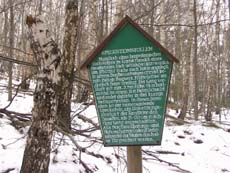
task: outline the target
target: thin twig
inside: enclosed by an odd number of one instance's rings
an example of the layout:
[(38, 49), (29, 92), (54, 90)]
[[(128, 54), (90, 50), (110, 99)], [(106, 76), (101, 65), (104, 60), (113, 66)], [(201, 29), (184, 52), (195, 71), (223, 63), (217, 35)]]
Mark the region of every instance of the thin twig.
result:
[(19, 138), (18, 138), (14, 141), (3, 146), (6, 147), (7, 147), (16, 143), (20, 140), (25, 138), (27, 136), (27, 132), (26, 134)]

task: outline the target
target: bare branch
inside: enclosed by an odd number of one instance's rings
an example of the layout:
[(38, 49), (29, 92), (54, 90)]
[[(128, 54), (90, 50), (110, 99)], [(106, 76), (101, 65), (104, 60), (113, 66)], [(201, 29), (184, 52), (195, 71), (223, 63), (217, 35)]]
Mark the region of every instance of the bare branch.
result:
[(13, 47), (12, 49), (12, 47), (0, 44), (0, 47), (2, 47), (15, 50), (22, 53), (26, 55), (33, 56), (33, 54), (27, 52), (21, 49)]
[(34, 64), (29, 62), (19, 60), (8, 57), (1, 55), (0, 54), (0, 59), (5, 61), (12, 62), (18, 64), (29, 66), (35, 67), (38, 66)]
[[(174, 27), (172, 26), (181, 27), (190, 27), (192, 28), (196, 26), (192, 24), (179, 24), (175, 23), (161, 24), (147, 24), (141, 23), (140, 25), (144, 26), (148, 26), (152, 25), (150, 26), (163, 27)], [(214, 25), (218, 23), (229, 21), (230, 21), (230, 19), (225, 19), (216, 21), (212, 22), (206, 23), (197, 24), (197, 27), (206, 26)]]
[[(28, 0), (28, 1), (21, 2), (13, 5), (13, 7), (19, 6), (19, 5), (23, 5), (27, 3), (32, 2), (32, 0)], [(10, 6), (8, 7), (2, 8), (0, 9), (0, 13), (2, 13), (10, 9), (11, 8), (13, 8)]]

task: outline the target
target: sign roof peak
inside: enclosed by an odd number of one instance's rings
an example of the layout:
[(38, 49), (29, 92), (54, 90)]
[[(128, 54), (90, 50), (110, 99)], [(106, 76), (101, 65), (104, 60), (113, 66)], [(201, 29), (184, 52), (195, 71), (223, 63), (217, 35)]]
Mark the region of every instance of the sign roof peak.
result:
[(91, 52), (86, 60), (81, 64), (80, 68), (84, 68), (89, 66), (100, 52), (101, 52), (112, 39), (125, 25), (129, 24), (137, 30), (142, 33), (144, 37), (145, 37), (152, 42), (151, 43), (157, 47), (161, 52), (163, 52), (170, 61), (178, 63), (180, 61), (177, 59), (165, 48), (149, 34), (145, 31), (135, 22), (127, 15), (126, 15), (114, 29), (97, 47), (94, 51)]

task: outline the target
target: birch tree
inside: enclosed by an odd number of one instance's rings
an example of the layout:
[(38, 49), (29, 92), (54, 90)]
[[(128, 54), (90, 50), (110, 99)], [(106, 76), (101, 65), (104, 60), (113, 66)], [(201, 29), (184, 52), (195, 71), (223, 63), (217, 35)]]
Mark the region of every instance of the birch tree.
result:
[(64, 52), (62, 57), (60, 49), (51, 37), (49, 31), (42, 18), (34, 18), (31, 16), (27, 16), (27, 24), (30, 32), (29, 35), (31, 46), (35, 57), (39, 66), (39, 73), (37, 77), (37, 84), (34, 96), (34, 107), (32, 112), (33, 118), (32, 124), (29, 130), (27, 142), (25, 150), (21, 169), (21, 173), (28, 173), (32, 172), (37, 173), (48, 173), (52, 137), (57, 121), (60, 123), (65, 130), (69, 128), (65, 126), (70, 120), (70, 101), (72, 90), (72, 84), (74, 64), (76, 48), (76, 35), (77, 31), (76, 27), (77, 19), (77, 1), (73, 0), (68, 0), (66, 7), (66, 24), (64, 46)]
[(22, 164), (21, 169), (21, 173), (28, 173), (32, 172), (39, 173), (44, 173), (48, 172), (49, 165), (49, 161), (51, 146), (51, 141), (53, 133), (57, 119), (56, 113), (57, 109), (57, 93), (60, 87), (60, 65), (61, 55), (59, 50), (57, 46), (49, 34), (49, 31), (42, 18), (34, 18), (31, 16), (27, 16), (27, 24), (30, 32), (29, 34), (31, 46), (35, 56), (36, 60), (39, 65), (39, 73), (37, 77), (37, 84), (34, 95), (34, 105), (32, 113), (33, 119), (31, 126), (28, 132), (28, 136)]

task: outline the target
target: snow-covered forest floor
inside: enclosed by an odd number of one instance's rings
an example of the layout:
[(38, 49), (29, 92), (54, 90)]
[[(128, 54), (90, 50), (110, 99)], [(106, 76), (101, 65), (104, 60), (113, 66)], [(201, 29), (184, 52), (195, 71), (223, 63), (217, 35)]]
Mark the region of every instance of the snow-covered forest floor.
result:
[[(148, 146), (142, 147), (143, 151), (143, 173), (171, 173), (176, 172), (207, 173), (226, 173), (230, 172), (230, 109), (222, 109), (221, 114), (222, 123), (218, 123), (219, 115), (213, 114), (214, 123), (206, 123), (203, 117), (199, 121), (195, 121), (191, 118), (187, 118), (181, 126), (177, 124), (172, 117), (178, 116), (175, 110), (169, 109), (168, 114), (172, 116), (166, 118), (162, 142), (162, 146)], [(88, 168), (92, 169), (97, 173), (121, 173), (126, 172), (126, 166), (125, 162), (126, 156), (126, 147), (105, 147), (98, 142), (93, 144), (87, 141), (86, 137), (75, 135), (74, 140), (80, 145), (87, 148), (87, 152), (82, 150), (78, 150), (69, 138), (60, 133), (56, 133), (54, 138), (50, 163), (50, 173), (69, 173), (84, 172)], [(12, 119), (3, 114), (0, 114), (0, 173), (19, 173), (26, 141), (26, 135), (28, 130), (28, 126), (23, 128), (16, 129), (12, 124)], [(20, 92), (7, 110), (23, 113), (30, 113), (33, 106), (33, 98), (32, 94), (27, 94)], [(0, 79), (0, 109), (5, 107), (10, 102), (7, 102), (7, 90), (1, 86), (7, 85), (6, 80)], [(87, 117), (97, 121), (96, 108), (92, 105), (82, 113)], [(88, 125), (82, 121), (77, 122), (78, 129), (85, 129)], [(84, 105), (73, 104), (73, 112), (81, 109)], [(100, 137), (101, 133), (98, 129), (90, 136)]]

